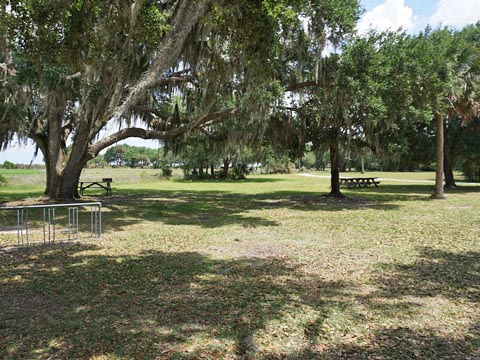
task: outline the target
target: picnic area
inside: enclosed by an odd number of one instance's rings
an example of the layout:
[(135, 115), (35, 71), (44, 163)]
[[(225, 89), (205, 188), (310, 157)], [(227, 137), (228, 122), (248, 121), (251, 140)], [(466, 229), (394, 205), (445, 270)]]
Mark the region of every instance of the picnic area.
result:
[(0, 2), (0, 360), (86, 359), (91, 360), (163, 359), (290, 360), (298, 359), (381, 360), (480, 359), (480, 1), (328, 0), (212, 0), (110, 1), (9, 0)]
[[(27, 358), (70, 357), (99, 358), (106, 353), (110, 358), (153, 357), (178, 358), (231, 358), (244, 354), (254, 354), (258, 358), (314, 358), (320, 356), (327, 358), (395, 358), (400, 353), (406, 358), (475, 358), (478, 353), (479, 281), (478, 215), (480, 211), (480, 192), (478, 186), (462, 185), (448, 193), (448, 202), (439, 203), (429, 199), (434, 173), (377, 173), (373, 175), (384, 179), (380, 187), (346, 188), (348, 199), (336, 200), (327, 197), (330, 179), (321, 172), (313, 172), (312, 176), (288, 175), (254, 175), (243, 181), (209, 181), (159, 180), (158, 171), (127, 169), (100, 170), (90, 169), (83, 175), (88, 179), (114, 178), (117, 190), (110, 196), (105, 196), (103, 189), (92, 190), (83, 200), (101, 199), (103, 206), (103, 233), (101, 238), (84, 238), (73, 246), (54, 245), (0, 256), (2, 286), (0, 290), (0, 353), (2, 358)], [(2, 171), (14, 181), (0, 189), (0, 202), (26, 204), (42, 194), (41, 172)], [(5, 243), (11, 235), (0, 233), (0, 241)]]

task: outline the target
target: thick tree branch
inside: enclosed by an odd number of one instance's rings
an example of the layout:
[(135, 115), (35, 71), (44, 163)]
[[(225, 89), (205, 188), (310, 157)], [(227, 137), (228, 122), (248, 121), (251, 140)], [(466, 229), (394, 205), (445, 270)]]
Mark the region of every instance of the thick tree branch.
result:
[(161, 80), (163, 81), (159, 82), (159, 85), (165, 85), (179, 83), (193, 82), (194, 81), (194, 77), (192, 76), (174, 76)]
[(131, 28), (133, 28), (135, 27), (137, 22), (138, 16), (144, 4), (144, 0), (135, 0), (132, 4), (130, 8), (131, 13), (130, 14), (130, 20)]
[(113, 110), (111, 117), (115, 118), (119, 118), (130, 110), (131, 106), (135, 105), (139, 101), (146, 91), (157, 84), (161, 80), (168, 68), (175, 64), (192, 29), (204, 14), (208, 6), (212, 0), (197, 0), (193, 5), (191, 0), (183, 0), (180, 4), (173, 21), (172, 28), (166, 36), (164, 44), (159, 50), (157, 56), (149, 70), (145, 72), (136, 85), (132, 87), (128, 94), (122, 103)]
[(76, 73), (69, 75), (65, 77), (65, 80), (70, 81), (76, 79), (81, 78), (82, 74), (81, 72), (76, 72)]
[(15, 76), (16, 74), (16, 72), (14, 68), (11, 68), (11, 65), (6, 63), (0, 63), (0, 74), (5, 78), (9, 76)]
[(227, 118), (236, 114), (241, 110), (238, 108), (230, 108), (222, 111), (210, 113), (189, 124), (186, 124), (174, 129), (164, 131), (150, 130), (139, 128), (125, 128), (100, 140), (94, 144), (90, 145), (88, 151), (93, 158), (102, 150), (122, 140), (133, 137), (148, 139), (168, 140), (182, 135), (188, 132), (197, 130), (203, 126), (209, 126), (223, 121)]
[(319, 82), (315, 81), (308, 81), (306, 82), (300, 83), (296, 83), (286, 87), (286, 91), (296, 91), (304, 88), (311, 87), (318, 87), (322, 85)]
[(203, 126), (210, 126), (217, 123), (223, 122), (227, 118), (236, 114), (240, 113), (240, 108), (236, 107), (235, 108), (231, 108), (221, 111), (209, 113), (193, 123), (190, 130), (195, 130)]

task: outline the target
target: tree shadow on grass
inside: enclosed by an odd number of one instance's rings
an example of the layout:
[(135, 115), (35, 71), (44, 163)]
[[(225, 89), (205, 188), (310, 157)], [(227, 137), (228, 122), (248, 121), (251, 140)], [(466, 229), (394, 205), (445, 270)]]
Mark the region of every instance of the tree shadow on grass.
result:
[[(371, 335), (367, 344), (363, 346), (346, 344), (338, 346), (328, 347), (326, 349), (318, 348), (310, 348), (289, 354), (283, 358), (290, 359), (362, 359), (366, 360), (375, 359), (396, 359), (400, 360), (419, 359), (427, 360), (436, 359), (478, 359), (480, 356), (480, 340), (477, 339), (480, 332), (477, 331), (476, 340), (469, 337), (460, 337), (456, 338), (437, 333), (435, 331), (427, 329), (420, 331), (405, 327), (377, 328)], [(471, 335), (475, 330), (470, 330)]]
[(192, 180), (180, 179), (176, 178), (171, 180), (179, 183), (196, 183), (219, 184), (231, 184), (254, 183), (268, 183), (283, 182), (288, 180), (286, 179), (279, 178), (263, 177), (257, 176), (255, 177), (248, 177), (244, 179), (240, 180), (210, 179), (202, 179)]
[[(405, 265), (397, 264), (382, 264), (375, 281), (379, 290), (357, 299), (364, 303), (371, 313), (377, 313), (383, 317), (399, 319), (418, 316), (417, 312), (423, 305), (412, 300), (416, 298), (431, 298), (439, 296), (447, 298), (454, 302), (466, 301), (476, 304), (480, 303), (480, 252), (456, 253), (428, 248), (422, 248), (419, 254), (419, 259), (412, 264)], [(446, 334), (444, 329), (437, 330), (433, 322), (429, 328), (423, 328), (394, 325), (390, 327), (382, 326), (373, 327), (363, 345), (344, 343), (331, 346), (324, 341), (318, 344), (294, 351), (286, 355), (286, 359), (480, 359), (480, 319), (478, 315), (466, 318), (465, 331)]]
[(10, 203), (14, 202), (18, 202), (23, 200), (26, 198), (38, 198), (42, 196), (43, 196), (43, 191), (39, 190), (35, 191), (29, 191), (28, 193), (16, 191), (12, 192), (13, 191), (8, 191), (8, 187), (7, 190), (2, 189), (0, 192), (0, 206), (5, 206)]
[(420, 250), (418, 260), (412, 264), (380, 264), (381, 270), (377, 280), (383, 296), (395, 297), (409, 295), (425, 297), (431, 297), (439, 295), (455, 300), (460, 299), (476, 302), (480, 302), (480, 252), (454, 253), (426, 247)]
[(163, 354), (169, 357), (181, 356), (183, 347), (195, 342), (209, 341), (212, 346), (206, 345), (193, 357), (204, 356), (213, 357), (221, 353), (233, 353), (243, 356), (256, 349), (252, 335), (260, 329), (264, 329), (270, 321), (282, 318), (287, 308), (298, 306), (313, 288), (322, 293), (322, 298), (335, 302), (340, 291), (346, 289), (344, 284), (309, 278), (291, 264), (279, 258), (248, 258), (236, 260), (214, 260), (195, 252), (167, 253), (153, 251), (137, 256), (118, 256), (92, 255), (95, 248), (91, 246), (77, 246), (68, 248), (52, 247), (42, 252), (30, 252), (2, 258), (2, 285), (0, 292), (0, 357), (4, 359), (31, 358), (84, 358), (104, 354), (130, 358), (134, 357), (153, 358)]
[[(274, 191), (258, 194), (228, 193), (220, 191), (202, 190), (174, 191), (150, 189), (116, 189), (113, 197), (86, 197), (82, 200), (100, 200), (113, 211), (105, 216), (110, 228), (117, 230), (129, 225), (146, 220), (151, 221), (158, 221), (172, 225), (193, 225), (208, 228), (215, 228), (233, 224), (237, 224), (247, 228), (280, 225), (277, 221), (268, 219), (248, 213), (251, 211), (269, 209), (286, 209), (315, 212), (353, 210), (368, 210), (373, 209), (383, 211), (400, 209), (402, 201), (430, 201), (431, 185), (389, 184), (382, 185), (378, 188), (354, 189), (344, 189), (347, 199), (335, 199), (329, 198), (323, 193), (312, 191)], [(254, 178), (245, 180), (246, 182), (283, 181), (283, 179)], [(479, 188), (462, 187), (451, 191), (458, 193), (468, 193)]]
[(208, 228), (215, 228), (235, 224), (248, 228), (264, 226), (278, 226), (279, 222), (249, 213), (259, 210), (273, 210), (286, 209), (310, 212), (327, 211), (360, 210), (372, 209), (385, 211), (398, 209), (399, 205), (371, 200), (359, 199), (333, 199), (314, 192), (298, 192), (278, 191), (269, 193), (257, 194), (226, 193), (218, 191), (159, 191), (137, 190), (133, 192), (130, 191), (109, 199), (105, 199), (104, 204), (111, 212), (105, 214), (105, 220), (111, 228), (118, 229), (136, 222), (145, 220), (162, 222), (171, 225), (193, 225)]
[[(345, 341), (333, 343), (329, 340), (329, 327), (324, 328), (330, 317), (336, 316), (346, 335), (357, 335), (352, 327), (367, 323), (376, 312), (382, 312), (382, 318), (398, 319), (398, 313), (414, 317), (418, 304), (407, 302), (385, 304), (384, 299), (390, 297), (401, 299), (403, 295), (428, 296), (435, 294), (477, 301), (476, 293), (471, 291), (478, 282), (478, 252), (459, 255), (425, 249), (424, 260), (407, 267), (393, 265), (386, 268), (387, 277), (378, 279), (381, 289), (367, 297), (359, 296), (356, 287), (348, 282), (328, 281), (302, 271), (301, 266), (286, 258), (249, 258), (218, 260), (193, 252), (168, 253), (153, 251), (134, 256), (108, 256), (97, 252), (100, 248), (93, 245), (78, 245), (71, 247), (50, 247), (43, 250), (0, 257), (0, 272), (2, 283), (0, 294), (0, 357), (6, 359), (29, 358), (85, 358), (104, 355), (121, 358), (215, 358), (230, 357), (267, 359), (276, 358), (299, 359), (386, 359), (477, 358), (480, 346), (478, 322), (466, 334), (446, 335), (431, 329), (418, 330), (399, 326), (385, 327), (381, 322), (374, 325), (361, 343)], [(259, 331), (268, 331), (272, 323), (303, 312), (304, 306), (312, 309), (316, 315), (294, 326), (304, 326), (304, 341), (284, 352), (258, 347), (255, 339)], [(445, 281), (431, 272), (470, 272), (462, 283), (451, 277)], [(359, 301), (364, 305), (358, 313)], [(369, 317), (362, 315), (367, 309)], [(288, 337), (280, 341), (289, 342)]]
[[(379, 291), (373, 295), (374, 302), (369, 305), (374, 308), (376, 302), (381, 298), (400, 300), (400, 304), (406, 305), (405, 314), (416, 309), (419, 305), (405, 299), (420, 298), (431, 298), (439, 296), (447, 298), (453, 301), (467, 301), (471, 303), (480, 303), (480, 252), (471, 252), (457, 253), (425, 247), (419, 250), (418, 260), (411, 264), (381, 264), (376, 281)], [(446, 335), (433, 329), (413, 329), (406, 327), (381, 327), (374, 330), (368, 345), (364, 346), (342, 346), (328, 350), (325, 354), (327, 359), (331, 354), (341, 355), (346, 358), (361, 359), (480, 359), (480, 318), (470, 318), (471, 323), (463, 333), (452, 335)]]
[[(345, 194), (350, 197), (367, 199), (380, 202), (403, 201), (438, 201), (431, 197), (433, 193), (433, 186), (424, 184), (383, 184), (376, 188), (373, 187), (357, 189), (343, 189)], [(447, 199), (450, 194), (459, 194), (480, 193), (480, 187), (468, 186), (462, 186), (454, 189), (445, 189), (445, 195)]]

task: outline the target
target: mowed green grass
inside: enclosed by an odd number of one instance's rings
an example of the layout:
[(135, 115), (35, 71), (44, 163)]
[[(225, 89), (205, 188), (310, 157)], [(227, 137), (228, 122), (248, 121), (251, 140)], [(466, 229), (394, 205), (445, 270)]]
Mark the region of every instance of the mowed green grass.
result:
[[(433, 179), (433, 173), (416, 173), (415, 182), (382, 181), (380, 188), (344, 190), (347, 200), (326, 199), (330, 179), (292, 175), (256, 175), (240, 182), (161, 180), (156, 170), (86, 170), (84, 179), (112, 177), (114, 182), (113, 196), (87, 196), (86, 200), (100, 200), (104, 203), (103, 224), (105, 233), (101, 239), (83, 239), (78, 245), (45, 247), (0, 256), (0, 358), (96, 358), (100, 359), (155, 358), (190, 359), (206, 358), (367, 359), (476, 359), (480, 356), (480, 187), (469, 186), (447, 191), (447, 200), (431, 201), (432, 185), (420, 181)], [(26, 175), (0, 189), (0, 201), (6, 204), (42, 202), (41, 171), (36, 182), (28, 183)], [(376, 174), (381, 178), (405, 179), (406, 174)]]

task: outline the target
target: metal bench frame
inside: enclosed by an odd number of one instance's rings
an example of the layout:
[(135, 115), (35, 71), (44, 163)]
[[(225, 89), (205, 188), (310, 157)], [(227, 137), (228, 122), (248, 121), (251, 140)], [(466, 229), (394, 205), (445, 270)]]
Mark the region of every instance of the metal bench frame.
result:
[(17, 246), (21, 247), (29, 245), (29, 227), (28, 225), (29, 211), (35, 209), (43, 209), (43, 220), (42, 224), (43, 236), (43, 243), (48, 244), (53, 242), (57, 239), (56, 230), (56, 221), (55, 216), (57, 208), (67, 208), (67, 217), (68, 221), (67, 228), (67, 241), (79, 240), (79, 232), (78, 213), (80, 208), (86, 207), (90, 207), (90, 228), (91, 236), (100, 238), (102, 233), (102, 215), (101, 210), (102, 206), (101, 202), (89, 202), (87, 203), (53, 204), (45, 205), (15, 206), (0, 207), (0, 210), (17, 211)]

